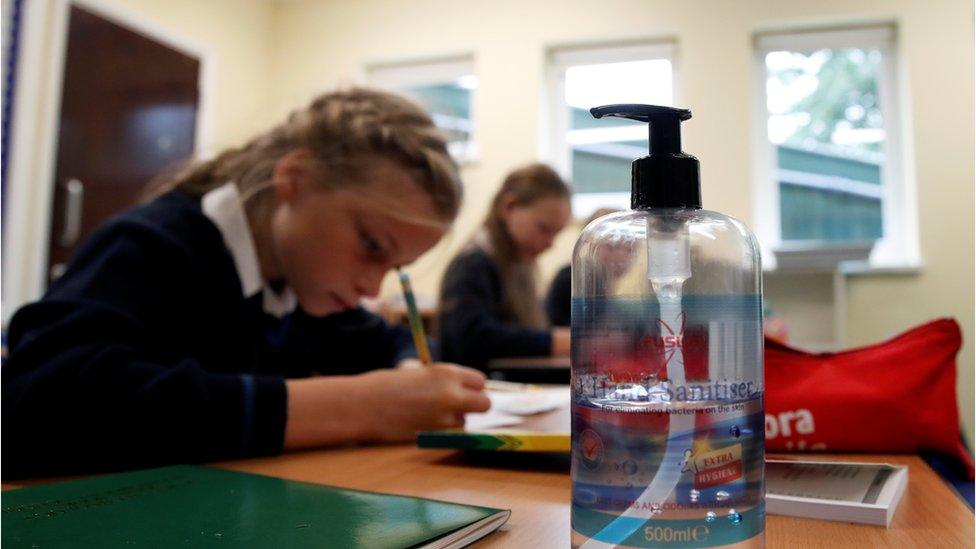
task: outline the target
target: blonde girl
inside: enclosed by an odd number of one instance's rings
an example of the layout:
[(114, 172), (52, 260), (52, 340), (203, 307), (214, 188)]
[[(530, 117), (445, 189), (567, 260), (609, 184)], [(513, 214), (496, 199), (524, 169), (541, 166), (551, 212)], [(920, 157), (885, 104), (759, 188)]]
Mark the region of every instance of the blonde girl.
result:
[(488, 409), (482, 373), (446, 363), (426, 368), (393, 368), (416, 362), (408, 332), (386, 324), (357, 306), (360, 297), (376, 295), (382, 278), (391, 268), (411, 263), (441, 238), (457, 214), (461, 196), (457, 172), (441, 135), (421, 108), (398, 96), (365, 88), (325, 94), (278, 126), (243, 146), (196, 165), (154, 188), (153, 199), (110, 220), (87, 243), (41, 300), (22, 308), (9, 324), (9, 355), (2, 375), (5, 476), (50, 475), (237, 458), (354, 441), (410, 440), (417, 430), (461, 426), (464, 413)]

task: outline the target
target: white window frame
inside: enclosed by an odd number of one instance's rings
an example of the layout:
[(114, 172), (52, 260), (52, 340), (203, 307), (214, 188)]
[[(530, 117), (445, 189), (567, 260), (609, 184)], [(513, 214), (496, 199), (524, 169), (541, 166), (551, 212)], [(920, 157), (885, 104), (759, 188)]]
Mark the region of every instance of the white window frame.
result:
[[(885, 123), (884, 160), (881, 170), (881, 188), (883, 237), (877, 241), (871, 253), (867, 267), (873, 269), (917, 269), (920, 265), (917, 212), (914, 179), (906, 166), (911, 156), (902, 139), (903, 115), (908, 110), (901, 104), (898, 92), (898, 67), (897, 34), (894, 26), (886, 24), (856, 27), (759, 33), (755, 37), (755, 66), (757, 97), (756, 112), (756, 163), (755, 224), (763, 253), (764, 264), (775, 269), (775, 251), (782, 249), (779, 188), (774, 144), (768, 139), (767, 77), (765, 56), (772, 51), (790, 51), (808, 53), (823, 49), (861, 48), (879, 49), (882, 53), (878, 86), (879, 103)], [(835, 249), (843, 251), (836, 243), (814, 243), (809, 246), (819, 265), (823, 265), (823, 254)]]
[[(548, 137), (543, 144), (543, 155), (553, 167), (568, 180), (572, 181), (572, 144), (581, 144), (586, 140), (586, 135), (579, 135), (575, 143), (569, 138), (569, 110), (565, 102), (565, 76), (568, 69), (575, 66), (665, 59), (671, 63), (672, 83), (672, 103), (678, 104), (678, 70), (676, 60), (676, 44), (672, 39), (640, 43), (578, 47), (563, 47), (551, 49), (548, 54), (547, 73), (547, 116)], [(607, 193), (574, 193), (572, 200), (573, 213), (577, 219), (584, 219), (601, 207), (630, 208), (630, 189), (626, 191)], [(606, 133), (615, 133), (614, 137), (645, 138), (648, 131), (646, 127), (633, 126), (625, 128), (597, 128), (585, 130), (586, 134), (606, 139)], [(645, 150), (637, 156), (647, 155)], [(618, 135), (624, 131), (628, 135)], [(628, 151), (619, 151), (622, 155)]]
[[(366, 69), (368, 81), (371, 85), (395, 91), (407, 87), (441, 84), (454, 81), (465, 76), (477, 75), (473, 56), (462, 56), (439, 59), (370, 64)], [(476, 113), (475, 108), (475, 95), (479, 92), (477, 87), (471, 91), (469, 110), (471, 114), (471, 122), (431, 113), (438, 127), (449, 128), (458, 124), (465, 124), (470, 137), (465, 143), (455, 142), (449, 144), (449, 151), (458, 163), (470, 163), (476, 161), (478, 157)]]

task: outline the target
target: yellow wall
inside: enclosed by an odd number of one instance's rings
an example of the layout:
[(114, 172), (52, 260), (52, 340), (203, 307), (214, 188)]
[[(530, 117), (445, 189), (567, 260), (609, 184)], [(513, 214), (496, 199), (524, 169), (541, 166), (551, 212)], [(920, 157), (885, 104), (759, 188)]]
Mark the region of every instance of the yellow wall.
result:
[[(556, 46), (637, 39), (674, 38), (677, 42), (678, 103), (693, 108), (695, 119), (685, 124), (684, 148), (701, 159), (705, 207), (752, 221), (754, 106), (755, 99), (752, 35), (759, 30), (864, 22), (896, 22), (909, 117), (905, 122), (906, 137), (914, 145), (914, 176), (917, 181), (922, 268), (920, 274), (876, 274), (855, 276), (848, 281), (846, 346), (878, 341), (934, 317), (953, 316), (961, 323), (966, 343), (959, 357), (959, 398), (969, 440), (973, 431), (973, 249), (973, 6), (968, 1), (769, 1), (606, 0), (599, 2), (497, 0), (491, 3), (450, 0), (416, 0), (409, 2), (367, 0), (355, 2), (285, 2), (278, 4), (274, 33), (277, 39), (274, 107), (280, 115), (324, 89), (364, 81), (364, 67), (370, 63), (473, 54), (480, 82), (474, 106), (481, 160), (463, 168), (468, 198), (453, 237), (413, 268), (419, 290), (433, 293), (451, 252), (471, 235), (506, 169), (539, 157), (546, 48)], [(544, 278), (568, 260), (575, 237), (570, 229), (541, 262)]]

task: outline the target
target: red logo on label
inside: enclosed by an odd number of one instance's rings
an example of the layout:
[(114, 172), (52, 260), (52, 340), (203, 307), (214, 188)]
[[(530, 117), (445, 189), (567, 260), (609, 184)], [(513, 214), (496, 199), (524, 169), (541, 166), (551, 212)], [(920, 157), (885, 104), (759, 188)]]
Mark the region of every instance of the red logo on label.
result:
[(676, 318), (676, 330), (662, 319), (658, 319), (661, 329), (660, 344), (665, 353), (665, 364), (669, 363), (677, 350), (682, 348), (684, 336), (685, 319), (686, 317), (684, 311)]
[(582, 460), (582, 464), (589, 469), (596, 469), (602, 461), (603, 455), (603, 445), (602, 440), (596, 432), (590, 429), (586, 429), (581, 433), (579, 443), (579, 448)]
[(694, 485), (696, 489), (703, 489), (727, 483), (742, 477), (742, 461), (737, 461), (727, 465), (716, 468), (704, 470), (695, 474), (694, 481)]
[(696, 454), (690, 457), (682, 472), (689, 472), (694, 474), (694, 485), (696, 489), (704, 489), (728, 483), (743, 477), (742, 454), (742, 447), (740, 443), (731, 446)]

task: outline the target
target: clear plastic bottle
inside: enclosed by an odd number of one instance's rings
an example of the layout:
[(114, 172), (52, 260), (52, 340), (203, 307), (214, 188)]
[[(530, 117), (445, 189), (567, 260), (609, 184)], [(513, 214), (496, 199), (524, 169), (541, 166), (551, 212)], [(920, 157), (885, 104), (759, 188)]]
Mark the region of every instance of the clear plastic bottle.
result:
[(726, 215), (701, 209), (697, 159), (680, 152), (680, 121), (690, 118), (690, 111), (645, 105), (613, 105), (593, 109), (594, 116), (622, 116), (651, 123), (651, 154), (634, 162), (632, 211), (607, 215), (587, 225), (576, 244), (573, 261), (572, 347), (572, 546), (577, 547), (662, 547), (763, 546), (765, 521), (763, 476), (764, 454), (762, 303), (760, 255), (756, 239), (744, 224)]

